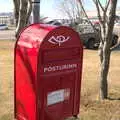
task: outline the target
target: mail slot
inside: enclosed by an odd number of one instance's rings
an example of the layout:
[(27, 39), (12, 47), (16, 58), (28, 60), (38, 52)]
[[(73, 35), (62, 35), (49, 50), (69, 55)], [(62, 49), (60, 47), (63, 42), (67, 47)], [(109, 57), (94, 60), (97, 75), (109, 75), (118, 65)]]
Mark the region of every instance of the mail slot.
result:
[(15, 50), (15, 58), (14, 62), (15, 66), (14, 82), (15, 98), (15, 118), (18, 120), (63, 120), (72, 116), (76, 116), (79, 114), (80, 104), (80, 99), (81, 79), (82, 67), (83, 47), (80, 40), (78, 33), (72, 29), (68, 27), (62, 26), (53, 26), (42, 24), (33, 24), (24, 29), (21, 33), (16, 43)]

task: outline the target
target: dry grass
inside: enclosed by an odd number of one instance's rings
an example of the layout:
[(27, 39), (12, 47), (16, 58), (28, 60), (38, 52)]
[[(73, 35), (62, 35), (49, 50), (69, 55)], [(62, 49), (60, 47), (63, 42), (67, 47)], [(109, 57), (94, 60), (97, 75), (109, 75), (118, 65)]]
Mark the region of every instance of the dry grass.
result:
[(116, 51), (112, 52), (111, 63), (111, 65), (109, 75), (109, 96), (111, 99), (112, 100), (99, 101), (99, 72), (100, 68), (99, 59), (97, 52), (98, 51), (93, 51), (85, 50), (84, 53), (84, 57), (83, 76), (82, 86), (81, 105), (81, 120), (120, 120), (120, 81), (119, 77), (120, 69), (120, 61), (119, 63), (120, 58), (119, 53), (120, 55), (120, 51)]
[[(84, 50), (84, 57), (83, 74), (81, 99), (80, 120), (120, 120), (120, 100), (118, 100), (120, 97), (120, 76), (119, 78), (120, 70), (120, 51), (115, 51), (112, 53), (111, 62), (111, 66), (109, 76), (109, 96), (112, 100), (99, 101), (99, 69), (100, 69), (98, 56), (97, 51), (91, 50)], [(13, 118), (13, 50), (14, 42), (12, 41), (0, 41), (0, 120), (12, 120)]]
[(13, 48), (12, 50), (14, 42), (7, 41), (3, 42), (5, 41), (0, 41), (0, 120), (12, 120), (13, 114)]

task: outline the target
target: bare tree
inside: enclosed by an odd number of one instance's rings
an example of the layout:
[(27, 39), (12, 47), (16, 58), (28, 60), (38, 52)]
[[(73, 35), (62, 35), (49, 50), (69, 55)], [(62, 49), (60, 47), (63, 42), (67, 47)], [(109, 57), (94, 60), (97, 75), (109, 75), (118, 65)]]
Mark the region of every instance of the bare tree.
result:
[[(99, 52), (101, 64), (100, 79), (100, 98), (103, 99), (107, 99), (108, 95), (108, 85), (107, 78), (109, 70), (110, 62), (111, 49), (109, 48), (111, 48), (112, 40), (112, 35), (114, 26), (114, 22), (116, 17), (114, 16), (116, 16), (116, 12), (117, 0), (108, 0), (106, 1), (106, 5), (102, 5), (100, 1), (101, 0), (93, 0), (94, 4), (95, 3), (97, 10), (98, 17), (100, 22), (101, 30), (101, 41), (99, 49)], [(108, 16), (107, 14), (108, 12)]]
[[(105, 0), (104, 2), (105, 4), (102, 3), (101, 0), (92, 0), (94, 3), (96, 7), (97, 13), (100, 23), (100, 40), (99, 53), (101, 65), (100, 76), (100, 99), (107, 99), (108, 95), (108, 83), (107, 79), (109, 70), (110, 62), (111, 48), (112, 40), (112, 36), (114, 24), (116, 13), (117, 0)], [(76, 13), (77, 12), (72, 9), (76, 5), (69, 1), (71, 0), (66, 0), (63, 5), (64, 11), (69, 17), (70, 18), (75, 18)], [(75, 0), (79, 3), (80, 11), (82, 8), (82, 11), (87, 19), (89, 19), (84, 8), (84, 6), (82, 0)], [(69, 7), (67, 2), (71, 3), (72, 6)], [(94, 29), (95, 29), (91, 22), (90, 22)], [(72, 12), (74, 13), (71, 13)]]
[(80, 5), (77, 1), (78, 0), (64, 0), (64, 2), (63, 0), (59, 6), (59, 10), (62, 14), (63, 15), (67, 17), (71, 20), (71, 24), (74, 24), (76, 19), (79, 18), (79, 20), (83, 17), (83, 13)]
[[(114, 25), (114, 24), (116, 13), (117, 0), (106, 0), (106, 4), (104, 5), (102, 4), (100, 0), (93, 0), (93, 1), (95, 5), (97, 10), (97, 14), (100, 22), (100, 36), (101, 34), (100, 40), (99, 53), (101, 65), (100, 76), (100, 99), (107, 99), (108, 95), (108, 83), (107, 79), (109, 70), (110, 62), (111, 49), (109, 48), (111, 48), (112, 40), (112, 36)], [(78, 0), (81, 5), (82, 6), (82, 1), (80, 0)], [(82, 7), (82, 8), (85, 14), (86, 14), (85, 9), (84, 11), (84, 7)]]
[(30, 0), (13, 0), (14, 6), (15, 15), (16, 23), (16, 37), (18, 37), (19, 33), (23, 27), (24, 28), (28, 23), (29, 19), (32, 9), (32, 1)]

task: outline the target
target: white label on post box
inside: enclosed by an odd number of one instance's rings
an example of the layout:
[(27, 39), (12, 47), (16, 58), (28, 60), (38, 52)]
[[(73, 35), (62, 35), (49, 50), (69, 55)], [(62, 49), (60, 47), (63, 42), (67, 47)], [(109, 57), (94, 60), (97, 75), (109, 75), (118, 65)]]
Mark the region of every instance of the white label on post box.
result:
[(65, 101), (64, 100), (64, 90), (57, 90), (59, 91), (55, 91), (48, 94), (47, 99), (47, 104), (48, 106), (51, 105), (61, 102)]
[(66, 65), (56, 66), (52, 66), (46, 67), (44, 68), (44, 72), (50, 72), (59, 71), (71, 69), (77, 68), (77, 64), (64, 64)]
[(55, 91), (52, 92), (48, 94), (47, 99), (47, 104), (48, 106), (51, 105), (62, 102), (65, 100), (69, 100), (70, 96), (70, 90), (68, 87), (67, 89), (63, 89)]

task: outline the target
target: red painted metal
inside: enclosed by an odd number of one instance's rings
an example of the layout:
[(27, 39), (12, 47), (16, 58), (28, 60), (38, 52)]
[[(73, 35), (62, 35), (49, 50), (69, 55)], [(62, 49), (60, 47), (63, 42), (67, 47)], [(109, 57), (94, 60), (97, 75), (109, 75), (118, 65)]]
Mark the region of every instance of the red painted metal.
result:
[(33, 24), (26, 28), (22, 31), (19, 38), (16, 43), (15, 50), (15, 88), (15, 118), (18, 120), (62, 120), (71, 116), (78, 115), (79, 113), (80, 97), (81, 79), (82, 67), (83, 47), (80, 41), (79, 35), (73, 30), (71, 28), (62, 26), (58, 27), (41, 24)]

